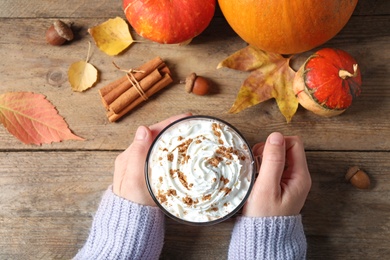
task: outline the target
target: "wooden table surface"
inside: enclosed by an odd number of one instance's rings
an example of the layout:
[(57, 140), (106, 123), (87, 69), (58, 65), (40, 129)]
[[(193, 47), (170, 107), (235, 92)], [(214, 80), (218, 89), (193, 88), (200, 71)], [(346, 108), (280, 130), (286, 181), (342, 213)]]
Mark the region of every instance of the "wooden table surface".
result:
[[(173, 115), (189, 111), (193, 113), (220, 117), (237, 127), (252, 145), (265, 139), (272, 131), (279, 131), (286, 135), (298, 135), (303, 138), (313, 182), (312, 188), (302, 212), (304, 225), (308, 241), (308, 259), (384, 259), (390, 255), (390, 58), (390, 2), (386, 0), (361, 0), (346, 27), (334, 38), (322, 46), (341, 48), (352, 54), (360, 64), (363, 79), (362, 94), (344, 114), (333, 118), (322, 118), (300, 107), (290, 124), (286, 124), (273, 99), (237, 114), (227, 113), (247, 73), (224, 69), (216, 69), (217, 64), (228, 56), (247, 45), (230, 28), (219, 11), (206, 30), (188, 46), (162, 45), (148, 41), (134, 44), (120, 56), (109, 57), (92, 44), (90, 62), (100, 71), (100, 79), (97, 85), (84, 93), (72, 92), (66, 75), (70, 64), (86, 58), (89, 42), (93, 42), (86, 29), (117, 16), (124, 17), (120, 1), (43, 1), (2, 0), (0, 6), (0, 94), (12, 91), (29, 91), (45, 95), (64, 118), (74, 133), (86, 139), (85, 141), (67, 141), (40, 146), (24, 145), (0, 126), (0, 259), (69, 259), (81, 248), (87, 237), (93, 216), (103, 192), (111, 182), (115, 157), (129, 145), (138, 126), (152, 124)], [(123, 67), (134, 68), (157, 56), (161, 56), (172, 70), (176, 82), (157, 94), (117, 123), (109, 123), (99, 97), (98, 89), (122, 75), (112, 64), (113, 61)], [(226, 259), (230, 236), (234, 222), (233, 218), (216, 226), (202, 228), (183, 225), (167, 219), (165, 242), (161, 259)], [(58, 18), (72, 23), (77, 38), (69, 44), (59, 47), (50, 46), (45, 41), (45, 30)], [(178, 82), (192, 72), (210, 78), (214, 86), (211, 95), (203, 97), (187, 94)], [(372, 182), (372, 189), (365, 191), (359, 190), (344, 181), (344, 173), (351, 165), (358, 165), (368, 173)], [(310, 51), (300, 55), (301, 62), (314, 51)], [(142, 39), (132, 31), (133, 38)]]

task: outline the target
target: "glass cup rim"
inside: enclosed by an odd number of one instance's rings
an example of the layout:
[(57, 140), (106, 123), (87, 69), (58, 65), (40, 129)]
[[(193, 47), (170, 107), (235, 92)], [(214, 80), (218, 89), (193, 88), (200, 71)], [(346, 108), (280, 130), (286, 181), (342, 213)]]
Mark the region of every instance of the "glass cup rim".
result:
[[(243, 206), (247, 200), (250, 194), (254, 184), (256, 173), (256, 163), (255, 158), (248, 142), (238, 129), (231, 124), (223, 120), (213, 116), (203, 115), (191, 115), (174, 121), (169, 124), (164, 128), (160, 132), (153, 141), (148, 151), (146, 158), (144, 170), (145, 179), (147, 188), (153, 200), (156, 204), (163, 212), (167, 216), (176, 221), (183, 224), (199, 226), (207, 226), (219, 223), (224, 221), (228, 219), (238, 212)], [(163, 134), (173, 126), (184, 121), (190, 120), (192, 119), (198, 119), (213, 120), (221, 123), (227, 126), (233, 130), (240, 137), (244, 143), (248, 148), (248, 153), (250, 157), (252, 168), (252, 173), (247, 175), (251, 177), (249, 186), (247, 191), (244, 197), (240, 203), (236, 207), (236, 208), (224, 216), (214, 220), (202, 222), (191, 221), (180, 218), (174, 215), (162, 206), (156, 197), (152, 189), (151, 184), (149, 180), (149, 160), (155, 144)]]

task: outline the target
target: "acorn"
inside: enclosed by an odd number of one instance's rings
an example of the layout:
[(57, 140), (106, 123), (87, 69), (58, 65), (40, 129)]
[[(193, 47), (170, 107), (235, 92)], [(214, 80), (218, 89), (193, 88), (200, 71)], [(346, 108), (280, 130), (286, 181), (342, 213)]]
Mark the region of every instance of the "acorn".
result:
[(369, 189), (370, 185), (370, 179), (368, 175), (357, 166), (353, 166), (349, 168), (345, 176), (346, 180), (350, 182), (353, 186), (359, 189)]
[(63, 44), (67, 41), (69, 41), (73, 40), (74, 36), (72, 29), (65, 23), (61, 20), (57, 20), (50, 26), (46, 32), (46, 40), (49, 44), (57, 46), (59, 46)]
[(205, 78), (201, 76), (199, 76), (195, 73), (192, 73), (186, 78), (185, 83), (185, 89), (187, 93), (193, 93), (197, 95), (201, 95), (202, 96), (208, 94), (210, 90), (210, 85), (209, 81)]

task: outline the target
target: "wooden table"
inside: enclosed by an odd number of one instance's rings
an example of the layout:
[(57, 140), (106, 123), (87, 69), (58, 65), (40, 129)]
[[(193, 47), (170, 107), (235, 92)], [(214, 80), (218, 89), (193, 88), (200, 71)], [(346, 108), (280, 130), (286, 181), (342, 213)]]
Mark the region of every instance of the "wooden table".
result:
[[(363, 79), (363, 93), (344, 114), (333, 118), (321, 118), (300, 107), (290, 124), (286, 124), (273, 99), (237, 114), (227, 113), (235, 98), (241, 84), (248, 74), (227, 69), (216, 69), (217, 64), (231, 54), (247, 45), (230, 28), (218, 11), (208, 29), (187, 46), (161, 45), (147, 41), (134, 44), (120, 56), (110, 57), (92, 45), (90, 61), (100, 71), (100, 80), (95, 87), (83, 93), (72, 92), (66, 74), (70, 64), (86, 58), (90, 36), (87, 29), (116, 16), (124, 17), (120, 1), (42, 1), (5, 0), (0, 2), (0, 94), (12, 91), (28, 91), (44, 94), (56, 107), (74, 133), (86, 139), (86, 141), (67, 141), (40, 146), (24, 145), (0, 126), (0, 259), (69, 259), (81, 248), (87, 237), (93, 216), (103, 192), (111, 182), (115, 157), (130, 144), (137, 126), (153, 124), (172, 115), (190, 111), (195, 114), (217, 116), (236, 126), (246, 137), (251, 144), (262, 141), (273, 131), (279, 131), (286, 135), (299, 135), (304, 139), (313, 185), (302, 213), (308, 244), (308, 259), (383, 259), (390, 255), (390, 78), (390, 5), (388, 0), (361, 0), (347, 26), (334, 38), (322, 46), (342, 48), (352, 54), (360, 63)], [(134, 68), (157, 56), (163, 57), (172, 69), (175, 83), (153, 97), (117, 123), (108, 123), (97, 90), (122, 74), (112, 65), (113, 61), (123, 67)], [(234, 218), (215, 226), (202, 228), (182, 225), (167, 219), (166, 236), (161, 259), (226, 259)], [(72, 23), (77, 38), (69, 44), (59, 47), (50, 46), (45, 41), (45, 30), (58, 18)], [(211, 95), (203, 97), (187, 94), (178, 82), (192, 72), (210, 78), (214, 85)], [(348, 167), (356, 164), (368, 173), (372, 181), (372, 188), (367, 191), (358, 190), (345, 182), (344, 175)], [(301, 54), (302, 61), (313, 52)], [(134, 39), (143, 40), (133, 32)]]

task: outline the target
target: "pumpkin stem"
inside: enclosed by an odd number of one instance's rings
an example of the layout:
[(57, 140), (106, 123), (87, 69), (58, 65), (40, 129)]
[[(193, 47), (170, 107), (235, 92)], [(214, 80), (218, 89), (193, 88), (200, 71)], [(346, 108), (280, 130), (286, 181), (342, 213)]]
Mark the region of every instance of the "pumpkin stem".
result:
[(339, 77), (341, 77), (343, 79), (347, 79), (349, 77), (356, 77), (358, 73), (358, 64), (353, 64), (353, 73), (352, 75), (349, 71), (345, 70), (339, 70)]

